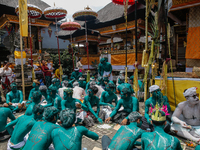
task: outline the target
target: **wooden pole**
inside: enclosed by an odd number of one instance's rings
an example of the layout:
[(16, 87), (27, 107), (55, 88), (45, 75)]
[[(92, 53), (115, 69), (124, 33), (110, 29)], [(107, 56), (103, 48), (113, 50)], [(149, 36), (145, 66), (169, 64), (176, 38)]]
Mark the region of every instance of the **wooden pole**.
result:
[(22, 37), (20, 34), (20, 41), (21, 55), (21, 67), (22, 81), (22, 87), (23, 91), (22, 89), (23, 93), (23, 99), (25, 102), (25, 90), (24, 79), (24, 75), (23, 62), (23, 48), (22, 41)]

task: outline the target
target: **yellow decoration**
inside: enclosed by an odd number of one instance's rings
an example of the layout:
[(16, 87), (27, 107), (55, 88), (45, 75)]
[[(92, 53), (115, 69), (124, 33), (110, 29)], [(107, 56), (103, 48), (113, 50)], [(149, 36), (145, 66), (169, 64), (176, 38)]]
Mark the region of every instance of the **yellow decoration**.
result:
[(88, 70), (87, 73), (87, 82), (91, 81), (90, 80), (90, 70)]
[(153, 112), (151, 115), (151, 119), (155, 121), (166, 121), (166, 116), (161, 116), (163, 115), (159, 112), (159, 108), (157, 103), (155, 107), (156, 111), (157, 112)]
[(127, 80), (127, 72), (128, 68), (126, 66), (125, 68), (125, 83), (129, 82)]
[[(15, 60), (16, 59), (21, 59), (21, 55), (21, 51), (14, 51)], [(26, 58), (26, 52), (24, 50), (22, 53), (23, 54), (23, 58)]]
[(28, 37), (28, 20), (27, 5), (27, 0), (20, 0), (18, 1), (19, 5), (19, 19), (20, 31), (20, 35), (24, 37)]
[(61, 64), (59, 69), (60, 73), (60, 82), (62, 82), (62, 78), (63, 72), (62, 66)]
[[(134, 85), (135, 97), (137, 98), (139, 86), (138, 88), (138, 69), (139, 68), (135, 67), (134, 75)], [(136, 66), (137, 62), (135, 62), (135, 66)]]
[(32, 80), (35, 80), (35, 76), (34, 67), (32, 69)]
[(142, 67), (146, 67), (144, 66), (148, 63), (147, 62), (148, 55), (146, 50), (143, 50), (142, 63)]

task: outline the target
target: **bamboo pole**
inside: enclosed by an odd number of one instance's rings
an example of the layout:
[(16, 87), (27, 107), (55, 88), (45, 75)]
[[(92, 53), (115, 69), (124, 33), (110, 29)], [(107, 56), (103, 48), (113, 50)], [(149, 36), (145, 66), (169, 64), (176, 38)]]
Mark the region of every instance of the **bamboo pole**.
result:
[(22, 37), (20, 34), (20, 41), (21, 55), (21, 67), (22, 81), (22, 87), (23, 91), (22, 89), (23, 93), (23, 99), (25, 102), (25, 91), (24, 78), (24, 74), (23, 61), (23, 48), (22, 41)]

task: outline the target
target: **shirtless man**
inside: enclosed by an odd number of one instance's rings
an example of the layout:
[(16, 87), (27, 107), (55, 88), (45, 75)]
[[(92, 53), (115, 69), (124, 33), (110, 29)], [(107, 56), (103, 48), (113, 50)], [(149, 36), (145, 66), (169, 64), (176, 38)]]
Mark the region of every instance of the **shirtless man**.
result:
[[(185, 138), (193, 141), (200, 142), (200, 114), (199, 116), (200, 110), (200, 103), (198, 95), (196, 92), (196, 87), (192, 87), (184, 91), (183, 95), (184, 95), (187, 101), (186, 101), (179, 103), (172, 116), (173, 125), (171, 126), (171, 130), (175, 132), (178, 135)], [(181, 118), (180, 116), (182, 115), (183, 117)]]
[(74, 89), (73, 87), (73, 96), (72, 97), (80, 100), (84, 99), (84, 98), (86, 95), (85, 90), (83, 88), (79, 87), (79, 82), (74, 82), (73, 85)]

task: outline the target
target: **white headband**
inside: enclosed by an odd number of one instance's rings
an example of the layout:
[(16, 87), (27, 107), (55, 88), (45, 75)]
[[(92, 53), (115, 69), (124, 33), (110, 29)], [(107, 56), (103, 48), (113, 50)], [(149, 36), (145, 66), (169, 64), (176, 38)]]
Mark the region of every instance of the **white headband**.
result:
[(151, 85), (153, 86), (149, 87), (149, 92), (152, 92), (158, 89), (159, 89), (161, 88), (157, 85)]
[(196, 94), (196, 89), (198, 88), (195, 87), (193, 87), (188, 89), (182, 94), (186, 97), (189, 96), (193, 96), (191, 95)]

